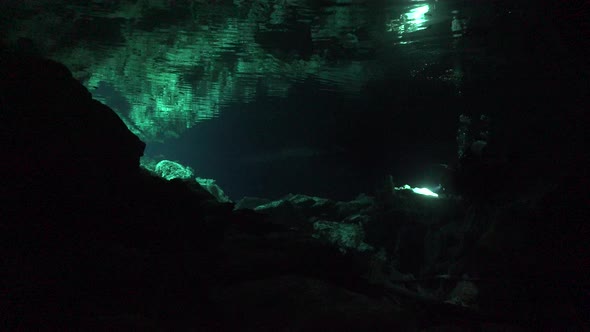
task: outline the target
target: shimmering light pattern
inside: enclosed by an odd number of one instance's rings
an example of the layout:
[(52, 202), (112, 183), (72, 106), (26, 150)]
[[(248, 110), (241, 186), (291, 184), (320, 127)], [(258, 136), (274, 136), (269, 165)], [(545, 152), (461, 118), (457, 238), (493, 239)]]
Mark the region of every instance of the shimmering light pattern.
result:
[(410, 186), (406, 184), (406, 185), (400, 187), (396, 187), (393, 189), (398, 190), (411, 190), (415, 193), (421, 195), (434, 197), (438, 197), (438, 194), (435, 193), (430, 190), (431, 189), (425, 188), (419, 188), (415, 187), (413, 188)]
[[(41, 43), (40, 48), (54, 50), (48, 56), (63, 63), (92, 91), (103, 85), (109, 86), (113, 92), (125, 99), (124, 103), (110, 103), (107, 96), (96, 93), (95, 97), (113, 108), (137, 135), (147, 143), (179, 137), (198, 122), (217, 117), (226, 107), (255, 101), (259, 97), (287, 97), (293, 87), (304, 82), (316, 82), (319, 90), (357, 95), (373, 80), (379, 80), (409, 65), (419, 66), (440, 60), (436, 52), (424, 53), (424, 49), (436, 49), (441, 32), (427, 27), (451, 27), (452, 15), (445, 14), (434, 1), (401, 1), (388, 5), (366, 2), (357, 6), (355, 1), (327, 2), (334, 4), (318, 6), (313, 2), (301, 0), (205, 1), (95, 1), (70, 5), (59, 9), (41, 6), (29, 20), (13, 21), (9, 38), (15, 40), (21, 37), (29, 38)], [(463, 72), (456, 66), (445, 76), (427, 72), (423, 73), (434, 79), (452, 77)], [(70, 39), (75, 35), (76, 44), (57, 47), (60, 41)], [(433, 44), (418, 49), (411, 44), (425, 42)], [(24, 6), (29, 2), (17, 2)]]
[(395, 32), (401, 36), (405, 34), (415, 32), (421, 30), (426, 29), (425, 23), (428, 21), (426, 15), (430, 10), (429, 5), (419, 5), (414, 7), (407, 12), (399, 16), (399, 18), (391, 20), (387, 25), (387, 31), (391, 32)]

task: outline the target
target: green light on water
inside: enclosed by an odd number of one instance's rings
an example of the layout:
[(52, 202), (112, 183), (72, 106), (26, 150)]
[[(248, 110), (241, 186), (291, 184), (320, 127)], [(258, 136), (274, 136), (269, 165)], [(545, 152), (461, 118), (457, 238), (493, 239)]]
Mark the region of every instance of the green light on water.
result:
[(400, 36), (407, 33), (410, 33), (425, 29), (427, 28), (426, 24), (428, 21), (426, 14), (430, 11), (429, 5), (422, 5), (414, 7), (407, 12), (399, 16), (399, 19), (394, 19), (387, 23), (387, 31), (392, 32), (397, 32)]
[(408, 19), (414, 21), (414, 24), (420, 24), (426, 21), (425, 17), (424, 16), (429, 10), (429, 6), (427, 5), (422, 5), (422, 6), (414, 8), (408, 13), (406, 15)]
[(410, 190), (415, 193), (421, 195), (433, 197), (438, 197), (438, 195), (427, 188), (419, 188), (415, 187), (413, 188), (410, 186), (406, 184), (406, 185), (399, 187), (394, 187), (395, 190)]

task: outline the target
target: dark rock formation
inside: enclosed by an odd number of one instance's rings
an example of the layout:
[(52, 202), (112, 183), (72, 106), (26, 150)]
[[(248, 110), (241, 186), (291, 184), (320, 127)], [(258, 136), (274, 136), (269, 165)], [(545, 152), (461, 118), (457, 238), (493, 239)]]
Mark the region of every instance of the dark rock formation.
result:
[[(577, 310), (587, 304), (588, 283), (578, 276), (588, 274), (586, 184), (582, 167), (568, 168), (555, 180), (529, 195), (513, 195), (496, 201), (457, 199), (423, 201), (410, 194), (397, 194), (391, 186), (375, 199), (364, 195), (348, 203), (300, 195), (290, 195), (277, 202), (254, 198), (240, 203), (244, 210), (233, 211), (233, 203), (220, 203), (195, 181), (176, 179), (168, 181), (138, 167), (144, 146), (110, 108), (96, 101), (62, 64), (28, 54), (0, 52), (0, 205), (0, 316), (3, 330), (127, 330), (308, 331), (453, 330), (459, 320), (465, 330), (513, 330), (582, 327)], [(309, 234), (320, 229), (324, 237)]]
[[(163, 313), (180, 303), (192, 309), (202, 301), (198, 293), (203, 289), (195, 270), (186, 271), (179, 268), (191, 261), (202, 268), (198, 261), (207, 261), (203, 248), (220, 239), (226, 224), (221, 219), (231, 213), (232, 205), (217, 204), (213, 197), (197, 185), (190, 186), (180, 181), (167, 181), (140, 170), (139, 161), (145, 146), (110, 108), (93, 99), (88, 91), (74, 78), (66, 67), (53, 61), (29, 55), (5, 52), (0, 55), (0, 144), (2, 184), (1, 189), (0, 246), (3, 258), (0, 268), (4, 291), (0, 295), (0, 310), (9, 330), (52, 329), (66, 330), (94, 326), (149, 326), (154, 319), (161, 326), (174, 326), (168, 320), (181, 322), (187, 312), (170, 314), (170, 318), (146, 317), (145, 306)], [(184, 289), (190, 277), (193, 285)]]
[[(394, 302), (381, 307), (383, 300), (352, 292), (364, 289), (360, 269), (334, 247), (306, 235), (292, 232), (279, 225), (270, 227), (260, 215), (244, 211), (233, 212), (233, 204), (219, 202), (197, 183), (179, 179), (168, 181), (138, 167), (144, 145), (123, 123), (111, 109), (93, 99), (87, 90), (59, 63), (29, 55), (5, 52), (0, 55), (0, 142), (2, 182), (0, 189), (0, 281), (0, 311), (4, 330), (244, 330), (272, 330), (278, 327), (311, 330), (324, 327), (343, 328), (350, 324), (361, 327), (369, 323), (388, 327), (405, 325), (412, 322), (401, 315)], [(262, 301), (275, 301), (269, 308), (248, 308), (253, 316), (245, 317), (240, 313), (254, 303), (250, 295), (266, 289)], [(347, 311), (355, 314), (344, 320), (339, 320)]]

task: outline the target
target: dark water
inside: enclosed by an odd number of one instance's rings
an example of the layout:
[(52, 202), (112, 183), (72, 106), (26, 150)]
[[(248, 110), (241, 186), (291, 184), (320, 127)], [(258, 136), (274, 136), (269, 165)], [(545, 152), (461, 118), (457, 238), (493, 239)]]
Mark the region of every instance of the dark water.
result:
[(88, 2), (15, 2), (6, 7), (4, 25), (9, 39), (32, 38), (42, 52), (65, 63), (98, 99), (112, 107), (135, 133), (148, 143), (146, 157), (172, 159), (193, 167), (199, 176), (214, 178), (234, 200), (246, 195), (276, 197), (291, 192), (350, 199), (360, 192), (371, 193), (385, 176), (391, 173), (399, 184), (437, 186), (439, 179), (438, 163), (452, 163), (457, 153), (456, 138), (458, 114), (489, 115), (493, 120), (498, 146), (505, 147), (530, 117), (547, 117), (547, 111), (559, 107), (562, 99), (555, 97), (556, 75), (564, 75), (563, 59), (569, 56), (549, 12), (535, 2), (469, 1), (253, 0), (215, 1), (98, 1)]

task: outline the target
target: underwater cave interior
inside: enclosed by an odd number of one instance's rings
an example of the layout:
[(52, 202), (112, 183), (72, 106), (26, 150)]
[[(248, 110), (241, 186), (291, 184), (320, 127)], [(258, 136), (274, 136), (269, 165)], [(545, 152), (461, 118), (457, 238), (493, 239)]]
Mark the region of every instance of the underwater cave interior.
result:
[(76, 329), (297, 331), (301, 330), (516, 331), (588, 328), (588, 279), (587, 164), (584, 139), (590, 70), (588, 37), (590, 8), (587, 1), (479, 0), (169, 0), (9, 1), (0, 4), (0, 100), (4, 183), (1, 229), (5, 286), (0, 293), (0, 307), (11, 330)]

